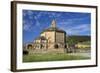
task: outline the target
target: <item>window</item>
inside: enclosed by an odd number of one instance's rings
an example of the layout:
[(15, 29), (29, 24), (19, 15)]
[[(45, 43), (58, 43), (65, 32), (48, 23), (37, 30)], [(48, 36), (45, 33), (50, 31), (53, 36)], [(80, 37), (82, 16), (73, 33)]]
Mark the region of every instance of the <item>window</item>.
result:
[(58, 49), (59, 48), (58, 44), (56, 44), (54, 45), (55, 49)]

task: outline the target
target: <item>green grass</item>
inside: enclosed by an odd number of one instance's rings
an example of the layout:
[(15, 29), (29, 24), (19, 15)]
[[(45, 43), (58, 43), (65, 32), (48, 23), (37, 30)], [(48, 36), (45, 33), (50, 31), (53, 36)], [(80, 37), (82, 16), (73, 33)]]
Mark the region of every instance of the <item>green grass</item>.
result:
[(56, 61), (69, 60), (80, 60), (89, 59), (89, 57), (77, 56), (65, 54), (31, 54), (27, 55), (23, 55), (23, 62), (33, 62), (46, 61)]

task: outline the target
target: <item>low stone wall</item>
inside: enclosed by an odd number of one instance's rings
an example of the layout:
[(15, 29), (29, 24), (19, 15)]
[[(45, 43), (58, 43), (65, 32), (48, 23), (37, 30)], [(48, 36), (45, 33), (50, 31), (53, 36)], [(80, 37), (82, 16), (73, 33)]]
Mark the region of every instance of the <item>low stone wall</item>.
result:
[(30, 54), (34, 53), (32, 54), (37, 53), (65, 53), (65, 49), (63, 48), (59, 48), (61, 49), (37, 49), (33, 50), (33, 49), (27, 51), (29, 51), (29, 55)]

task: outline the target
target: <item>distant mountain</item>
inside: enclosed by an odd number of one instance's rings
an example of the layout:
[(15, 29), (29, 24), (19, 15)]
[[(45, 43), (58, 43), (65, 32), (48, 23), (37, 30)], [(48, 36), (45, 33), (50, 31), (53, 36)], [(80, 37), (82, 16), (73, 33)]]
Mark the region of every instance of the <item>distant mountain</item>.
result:
[(68, 42), (72, 41), (74, 43), (82, 42), (87, 41), (91, 41), (91, 36), (83, 36), (77, 35), (74, 35), (66, 37), (66, 41)]

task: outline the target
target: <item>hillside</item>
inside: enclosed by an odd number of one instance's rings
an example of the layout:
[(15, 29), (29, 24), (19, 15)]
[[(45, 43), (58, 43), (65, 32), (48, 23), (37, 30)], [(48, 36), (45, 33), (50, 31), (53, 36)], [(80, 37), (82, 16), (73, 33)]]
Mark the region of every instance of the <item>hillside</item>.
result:
[(69, 42), (78, 43), (79, 42), (90, 41), (91, 39), (91, 37), (89, 36), (78, 36), (72, 35), (74, 36), (70, 36), (66, 37), (66, 41)]

